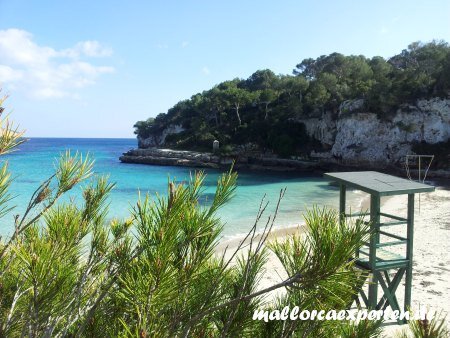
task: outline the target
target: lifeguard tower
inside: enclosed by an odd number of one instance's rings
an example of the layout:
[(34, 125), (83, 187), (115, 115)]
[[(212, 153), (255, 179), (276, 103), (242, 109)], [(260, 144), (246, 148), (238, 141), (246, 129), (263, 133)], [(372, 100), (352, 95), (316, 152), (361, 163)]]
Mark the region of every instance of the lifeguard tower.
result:
[[(356, 254), (356, 264), (369, 272), (370, 280), (367, 296), (363, 289), (360, 290), (360, 295), (367, 308), (379, 310), (384, 310), (389, 306), (394, 310), (408, 310), (411, 304), (412, 269), (413, 265), (414, 206), (414, 198), (416, 193), (431, 192), (436, 189), (432, 186), (373, 171), (326, 173), (325, 177), (339, 183), (340, 191), (339, 209), (341, 220), (345, 217), (360, 217), (366, 215), (370, 218), (370, 228), (371, 232), (370, 239)], [(370, 214), (358, 213), (346, 214), (346, 193), (349, 188), (363, 191), (370, 194)], [(407, 195), (407, 218), (382, 212), (380, 205), (381, 196)], [(400, 307), (396, 294), (399, 285), (405, 275), (404, 304)], [(388, 232), (389, 226), (406, 225), (404, 231), (405, 235), (400, 235)], [(382, 296), (378, 298), (378, 288), (379, 284), (383, 292)], [(380, 222), (381, 217), (388, 220)], [(397, 250), (389, 251), (398, 246)]]

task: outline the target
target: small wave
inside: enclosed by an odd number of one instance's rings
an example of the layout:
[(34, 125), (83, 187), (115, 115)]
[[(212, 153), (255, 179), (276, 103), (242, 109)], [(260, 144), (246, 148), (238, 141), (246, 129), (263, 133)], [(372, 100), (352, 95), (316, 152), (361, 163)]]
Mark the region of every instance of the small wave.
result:
[[(280, 231), (293, 229), (298, 228), (304, 226), (304, 221), (300, 222), (291, 222), (284, 225), (274, 225), (271, 230), (271, 233), (275, 233)], [(227, 234), (222, 236), (222, 237), (219, 242), (229, 242), (242, 240), (249, 234), (250, 230), (247, 232), (239, 232), (235, 234), (231, 235)], [(264, 229), (263, 227), (256, 229), (255, 236), (261, 235), (263, 233)]]

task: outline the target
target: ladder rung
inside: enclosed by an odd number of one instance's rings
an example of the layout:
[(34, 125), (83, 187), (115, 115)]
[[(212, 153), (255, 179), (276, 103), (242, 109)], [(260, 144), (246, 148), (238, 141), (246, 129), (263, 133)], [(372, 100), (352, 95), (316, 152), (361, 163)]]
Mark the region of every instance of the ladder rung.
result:
[[(375, 259), (377, 263), (381, 262), (400, 261), (404, 261), (405, 259), (398, 255), (392, 256), (388, 258), (384, 258), (379, 256), (381, 255), (377, 255), (375, 258)], [(367, 251), (361, 249), (360, 248), (359, 253), (364, 255), (366, 256), (370, 256), (370, 253)], [(388, 251), (384, 251), (386, 254), (386, 252), (389, 253)], [(379, 253), (383, 254), (382, 252)], [(379, 249), (382, 250), (384, 249)]]
[(401, 241), (388, 242), (376, 244), (377, 249), (378, 248), (390, 246), (406, 244), (407, 242), (407, 240), (399, 240)]
[(382, 216), (383, 216), (393, 219), (400, 221), (407, 222), (407, 220), (408, 219), (397, 216), (385, 213), (380, 212), (379, 214)]
[(396, 235), (383, 231), (380, 230), (379, 233), (386, 236), (397, 239), (402, 241), (406, 241), (407, 239), (407, 238), (400, 236)]
[(392, 221), (394, 222), (389, 222), (379, 223), (379, 227), (390, 226), (398, 225), (402, 224), (406, 224), (408, 222), (404, 221)]
[(365, 251), (361, 249), (360, 248), (359, 253), (364, 255), (369, 256), (369, 252)]
[(409, 260), (405, 259), (402, 259), (400, 260), (386, 261), (382, 262), (378, 262), (375, 268), (376, 271), (385, 270), (392, 268), (397, 268), (406, 266), (409, 264)]

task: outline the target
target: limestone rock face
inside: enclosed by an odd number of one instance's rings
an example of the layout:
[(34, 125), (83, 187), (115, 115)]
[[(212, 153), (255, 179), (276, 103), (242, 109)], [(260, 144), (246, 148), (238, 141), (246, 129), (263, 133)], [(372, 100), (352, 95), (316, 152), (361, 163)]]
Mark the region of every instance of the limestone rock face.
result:
[(298, 122), (303, 123), (309, 136), (313, 137), (321, 142), (321, 143), (330, 147), (334, 144), (334, 142), (336, 135), (336, 121), (334, 120), (331, 112), (326, 112), (319, 118), (300, 119)]
[(150, 135), (148, 138), (143, 138), (138, 136), (138, 147), (141, 148), (147, 148), (156, 147), (164, 145), (165, 140), (168, 135), (172, 134), (176, 134), (181, 132), (185, 130), (184, 129), (181, 125), (170, 125), (166, 128), (160, 133)]
[(347, 100), (342, 102), (339, 107), (339, 115), (347, 113), (357, 112), (362, 110), (364, 105), (364, 100), (362, 99), (356, 99), (354, 100)]
[(228, 170), (234, 162), (234, 169), (249, 169), (262, 170), (285, 171), (310, 171), (314, 169), (316, 162), (309, 162), (298, 160), (274, 158), (248, 155), (249, 156), (222, 156), (212, 153), (154, 148), (146, 149), (133, 149), (125, 153), (119, 158), (122, 163), (133, 163), (157, 165), (172, 166), (198, 167)]
[[(376, 114), (364, 111), (364, 100), (360, 99), (342, 102), (337, 112), (325, 112), (319, 117), (300, 119), (296, 121), (304, 124), (308, 135), (315, 138), (322, 143), (325, 152), (314, 152), (310, 155), (318, 159), (342, 161), (351, 164), (365, 163), (372, 164), (395, 164), (402, 160), (406, 154), (412, 154), (412, 146), (414, 142), (424, 141), (430, 144), (447, 141), (450, 137), (450, 99), (433, 98), (428, 100), (418, 100), (414, 105), (402, 105), (395, 114), (388, 119), (379, 119)], [(170, 125), (161, 132), (144, 139), (138, 138), (139, 148), (163, 147), (168, 135), (184, 131), (181, 125)]]
[(343, 160), (353, 162), (374, 162), (378, 163), (383, 162), (396, 161), (398, 157), (404, 156), (410, 150), (410, 145), (405, 144), (403, 134), (397, 126), (393, 126), (390, 122), (380, 121), (374, 113), (359, 113), (354, 115), (341, 118), (337, 123), (337, 132), (335, 142), (331, 151), (332, 155)]
[(200, 167), (215, 168), (219, 168), (219, 157), (210, 153), (202, 153), (190, 151), (186, 151), (167, 149), (149, 148), (147, 149), (132, 149), (119, 158), (121, 162), (128, 163), (153, 164), (154, 165), (177, 166)]
[(427, 101), (423, 100), (418, 102), (418, 108), (423, 112), (425, 117), (424, 130), (424, 140), (429, 143), (435, 143), (445, 141), (450, 138), (450, 100), (433, 99)]
[(308, 134), (327, 146), (331, 145), (330, 156), (351, 163), (374, 163), (385, 164), (399, 162), (407, 154), (412, 154), (411, 146), (415, 142), (425, 141), (430, 144), (447, 141), (450, 137), (450, 99), (435, 98), (428, 100), (420, 100), (414, 105), (407, 105), (400, 108), (390, 120), (380, 120), (375, 113), (361, 112), (363, 105), (363, 100), (355, 100), (341, 104), (338, 119), (333, 119), (330, 113), (326, 113), (320, 118), (314, 118), (302, 120), (306, 127)]

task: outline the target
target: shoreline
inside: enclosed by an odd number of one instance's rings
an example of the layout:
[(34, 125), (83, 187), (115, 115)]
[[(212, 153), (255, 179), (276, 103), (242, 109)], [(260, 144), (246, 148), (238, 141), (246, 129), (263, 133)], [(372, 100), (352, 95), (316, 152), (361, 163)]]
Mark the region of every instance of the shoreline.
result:
[[(269, 250), (268, 260), (265, 266), (266, 273), (262, 276), (258, 286), (259, 290), (269, 287), (280, 282), (288, 277), (284, 270), (283, 266), (274, 253)], [(242, 254), (248, 247), (250, 241), (247, 239), (243, 241), (247, 235), (245, 232), (231, 237), (225, 237), (220, 240), (215, 250), (217, 255), (219, 256), (225, 253), (225, 257), (229, 258), (233, 252), (237, 249), (242, 241), (242, 246), (238, 254)], [(268, 235), (267, 238), (266, 244), (275, 241), (283, 240), (293, 235), (300, 235), (305, 233), (306, 227), (304, 220), (298, 223), (299, 224), (283, 227), (274, 227)], [(353, 197), (349, 198), (349, 206), (357, 204), (358, 211), (363, 210), (367, 210), (370, 206), (370, 194), (365, 194), (356, 198), (352, 192)], [(269, 301), (277, 295), (283, 294), (284, 290), (281, 288), (265, 295), (264, 298)], [(261, 230), (257, 230), (254, 239), (254, 243), (257, 243), (262, 234), (262, 228)], [(382, 206), (389, 202), (390, 197), (382, 201)]]
[(310, 160), (289, 159), (285, 159), (272, 156), (262, 156), (259, 152), (240, 153), (225, 155), (216, 153), (202, 152), (183, 150), (178, 150), (163, 148), (149, 148), (143, 149), (139, 148), (137, 149), (132, 149), (120, 156), (119, 160), (124, 163), (129, 163), (153, 165), (176, 166), (222, 169), (227, 170), (234, 162), (234, 168), (238, 170), (245, 169), (255, 171), (314, 171), (317, 167), (318, 162)]
[[(153, 147), (155, 148), (144, 148), (131, 149), (118, 158), (123, 163), (128, 163), (149, 165), (176, 166), (205, 168), (227, 170), (234, 162), (234, 169), (241, 170), (275, 172), (299, 172), (322, 173), (329, 171), (351, 171), (372, 170), (381, 171), (395, 175), (405, 175), (405, 169), (401, 167), (392, 164), (372, 163), (345, 163), (336, 159), (330, 159), (324, 160), (316, 159), (312, 160), (308, 159), (287, 159), (264, 155), (257, 152), (223, 155), (213, 153), (171, 149)], [(427, 178), (450, 180), (450, 170), (439, 169), (437, 170), (428, 170)], [(418, 176), (418, 170), (413, 169), (409, 170), (412, 176)]]
[[(291, 220), (286, 224), (279, 223), (282, 221), (274, 221), (274, 225), (269, 235), (269, 239), (281, 238), (294, 233), (299, 229), (301, 233), (305, 224), (304, 217), (304, 212), (298, 212), (295, 221)], [(370, 207), (370, 195), (357, 190), (349, 189), (348, 192), (347, 201), (349, 210), (353, 212), (368, 211)], [(247, 236), (248, 232), (241, 231), (237, 233), (223, 235), (219, 242), (219, 247), (221, 248), (228, 245), (232, 248), (237, 246), (240, 241)], [(311, 206), (307, 207), (305, 211), (315, 206), (320, 207), (335, 208), (335, 206), (328, 203), (323, 204), (312, 204)], [(263, 230), (263, 221), (261, 220), (256, 231), (256, 235), (259, 239), (259, 236)], [(273, 214), (267, 212), (266, 216), (273, 216)], [(283, 213), (280, 210), (278, 214)], [(384, 203), (383, 199), (382, 203)]]
[[(303, 220), (297, 224), (284, 227), (274, 227), (271, 231), (268, 236), (267, 241), (281, 239), (294, 234), (300, 234), (304, 233), (305, 229), (305, 224)], [(216, 249), (218, 252), (222, 251), (226, 248), (230, 249), (237, 248), (240, 242), (246, 237), (247, 233), (241, 233), (231, 236), (225, 236), (220, 240), (218, 245)], [(368, 210), (370, 207), (370, 195), (366, 194), (358, 199), (353, 199), (353, 204), (358, 201), (358, 210)], [(255, 236), (256, 241), (261, 238), (262, 231), (257, 229)], [(391, 198), (390, 196), (382, 201), (381, 205), (382, 207), (388, 203)], [(248, 241), (244, 242), (247, 243)]]
[[(412, 309), (417, 311), (421, 307), (427, 307), (431, 310), (450, 315), (450, 287), (448, 283), (450, 276), (450, 186), (437, 185), (434, 193), (423, 193), (416, 197), (414, 247), (413, 279), (412, 300)], [(264, 289), (282, 281), (288, 277), (285, 272), (280, 262), (273, 252), (269, 252), (268, 259), (265, 270), (257, 289)], [(395, 214), (406, 214), (406, 206), (407, 198), (403, 194), (383, 199), (381, 205), (384, 212)], [(267, 241), (282, 240), (293, 234), (302, 234), (305, 230), (305, 223), (295, 226), (279, 229), (273, 229)], [(228, 256), (235, 249), (243, 238), (243, 236), (224, 240), (219, 243), (216, 252), (221, 254), (226, 247)], [(404, 329), (406, 325), (385, 327), (382, 331), (389, 336), (394, 336)], [(279, 289), (265, 295), (265, 300), (271, 302), (276, 295), (283, 295), (283, 290)], [(369, 205), (369, 201), (364, 195), (361, 199), (361, 207), (366, 209)], [(397, 295), (399, 302), (403, 302), (403, 287), (401, 283)], [(450, 326), (450, 318), (446, 317), (446, 323)], [(402, 229), (392, 229), (400, 234)]]

